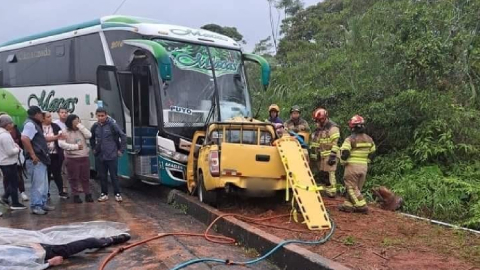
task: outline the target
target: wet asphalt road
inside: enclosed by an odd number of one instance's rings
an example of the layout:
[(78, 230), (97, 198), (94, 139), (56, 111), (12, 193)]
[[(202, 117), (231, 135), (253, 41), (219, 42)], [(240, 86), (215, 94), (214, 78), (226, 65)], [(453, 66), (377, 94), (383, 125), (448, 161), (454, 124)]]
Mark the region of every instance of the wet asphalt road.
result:
[[(132, 237), (129, 244), (164, 232), (184, 232), (203, 233), (207, 226), (182, 213), (182, 209), (178, 209), (166, 203), (169, 188), (139, 184), (133, 189), (123, 189), (124, 202), (120, 203), (115, 202), (111, 196), (108, 202), (73, 204), (72, 199), (63, 200), (58, 197), (56, 188), (52, 182), (52, 195), (51, 204), (58, 208), (44, 216), (37, 216), (30, 214), (29, 210), (7, 212), (0, 220), (0, 226), (36, 230), (51, 226), (79, 222), (102, 220), (124, 222), (129, 226)], [(244, 261), (254, 258), (256, 252), (239, 246), (231, 245), (221, 245), (208, 242), (202, 238), (187, 238), (169, 237), (153, 241), (141, 246), (128, 250), (114, 258), (108, 265), (106, 269), (170, 269), (179, 263), (195, 258), (206, 257), (215, 257), (239, 261)], [(64, 264), (52, 269), (97, 269), (103, 260), (115, 247), (101, 250), (90, 250), (66, 260)], [(231, 266), (202, 263), (184, 269), (254, 269), (265, 270), (278, 268), (266, 261), (248, 267), (238, 266)], [(95, 199), (99, 194), (99, 185), (91, 179), (91, 185)], [(28, 180), (26, 180), (28, 194)]]

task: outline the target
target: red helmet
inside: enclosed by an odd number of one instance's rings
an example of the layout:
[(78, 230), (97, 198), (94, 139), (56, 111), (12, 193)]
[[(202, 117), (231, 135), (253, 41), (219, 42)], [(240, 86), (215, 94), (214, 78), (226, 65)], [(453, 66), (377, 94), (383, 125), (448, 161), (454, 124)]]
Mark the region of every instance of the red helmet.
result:
[(354, 128), (356, 126), (360, 125), (364, 125), (365, 123), (365, 121), (363, 117), (359, 115), (355, 115), (349, 120), (348, 124), (350, 128)]
[(313, 120), (318, 121), (322, 121), (322, 122), (328, 119), (328, 111), (323, 108), (318, 108), (313, 112), (312, 116)]

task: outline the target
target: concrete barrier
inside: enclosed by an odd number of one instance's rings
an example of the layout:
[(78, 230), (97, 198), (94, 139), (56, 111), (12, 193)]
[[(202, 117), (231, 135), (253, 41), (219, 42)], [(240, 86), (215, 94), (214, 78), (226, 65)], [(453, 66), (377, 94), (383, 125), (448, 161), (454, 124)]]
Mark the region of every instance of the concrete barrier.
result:
[[(338, 263), (323, 257), (304, 248), (295, 244), (290, 244), (281, 248), (269, 257), (269, 260), (281, 269), (288, 270), (346, 270), (350, 269)], [(226, 217), (217, 222), (215, 228), (218, 233), (234, 238), (243, 246), (254, 249), (261, 254), (264, 254), (284, 240), (279, 238), (256, 227), (232, 217)], [(216, 218), (224, 213), (203, 203), (199, 202), (197, 198), (188, 195), (177, 190), (172, 190), (169, 195), (169, 202), (184, 205), (183, 209), (186, 209), (186, 213), (192, 216), (196, 219), (208, 225)]]

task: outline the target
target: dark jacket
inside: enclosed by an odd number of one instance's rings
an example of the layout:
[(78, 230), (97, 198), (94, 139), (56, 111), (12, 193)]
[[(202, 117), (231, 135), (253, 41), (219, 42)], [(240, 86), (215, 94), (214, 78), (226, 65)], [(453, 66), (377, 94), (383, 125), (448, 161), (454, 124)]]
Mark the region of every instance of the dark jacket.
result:
[(21, 140), (21, 134), (20, 130), (19, 130), (17, 125), (15, 125), (13, 129), (10, 132), (11, 135), (15, 143), (20, 146), (20, 147), (23, 151), (23, 144)]
[(276, 118), (268, 118), (267, 120), (269, 123), (276, 124), (276, 123), (283, 124), (283, 121), (278, 117), (274, 117)]
[[(55, 144), (56, 150), (61, 162), (64, 160), (64, 151), (59, 145), (58, 139), (57, 141), (56, 139)], [(58, 135), (61, 130), (62, 130), (60, 126), (54, 123), (51, 123), (52, 128), (54, 135)]]
[(304, 131), (306, 132), (310, 132), (310, 128), (308, 122), (301, 118), (295, 119), (297, 120), (290, 119), (284, 124), (286, 129), (291, 130), (295, 132), (300, 132)]
[(104, 124), (96, 123), (92, 126), (91, 130), (92, 136), (90, 139), (90, 143), (91, 147), (94, 151), (96, 157), (97, 157), (101, 160), (114, 160), (118, 158), (118, 151), (124, 152), (126, 148), (126, 136), (116, 123), (109, 118), (108, 117)]
[[(34, 119), (30, 118), (28, 118), (25, 123), (26, 124), (30, 122), (31, 124), (32, 122), (35, 127), (37, 132), (36, 133), (31, 143), (35, 154), (43, 164), (48, 165), (50, 165), (50, 157), (48, 152), (48, 148), (46, 139), (43, 134), (43, 129), (40, 122)], [(27, 150), (25, 153), (26, 159), (31, 159), (30, 155)]]

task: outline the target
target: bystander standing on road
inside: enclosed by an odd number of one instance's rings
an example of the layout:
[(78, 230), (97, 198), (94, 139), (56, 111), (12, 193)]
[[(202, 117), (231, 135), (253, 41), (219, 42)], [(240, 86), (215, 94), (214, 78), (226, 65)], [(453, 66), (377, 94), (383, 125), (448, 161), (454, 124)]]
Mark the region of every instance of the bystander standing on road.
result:
[(6, 184), (5, 194), (2, 197), (2, 201), (7, 204), (9, 204), (9, 198), (11, 198), (11, 203), (10, 208), (13, 210), (20, 210), (27, 208), (19, 202), (18, 195), (18, 179), (17, 168), (18, 156), (20, 152), (20, 146), (14, 142), (9, 131), (14, 128), (14, 125), (11, 117), (5, 114), (0, 116), (0, 168)]
[(73, 199), (75, 203), (83, 203), (79, 195), (80, 193), (78, 188), (80, 184), (85, 195), (85, 200), (88, 202), (93, 202), (89, 184), (90, 170), (89, 154), (90, 150), (87, 144), (87, 140), (91, 138), (91, 132), (81, 124), (78, 115), (72, 114), (68, 116), (66, 123), (67, 128), (65, 132), (65, 139), (59, 141), (60, 146), (65, 150), (66, 161), (65, 161), (68, 173), (70, 185), (74, 196)]
[[(57, 124), (61, 129), (62, 131), (66, 129), (66, 125), (65, 125), (67, 117), (68, 117), (69, 113), (67, 109), (63, 107), (60, 107), (57, 112), (58, 116), (58, 120), (53, 121), (53, 123)], [(67, 170), (65, 164), (65, 159), (62, 163), (62, 170), (63, 192), (64, 193), (68, 194), (68, 179)]]
[[(63, 181), (61, 173), (62, 166), (64, 158), (64, 154), (63, 149), (61, 149), (59, 145), (58, 140), (47, 142), (51, 163), (47, 166), (47, 170), (49, 182), (49, 189), (48, 196), (50, 199), (50, 186), (51, 180), (54, 180), (59, 193), (59, 197), (63, 199), (68, 199), (68, 194), (64, 192), (63, 185)], [(47, 140), (52, 137), (59, 136), (62, 132), (61, 128), (56, 124), (52, 122), (52, 116), (50, 112), (44, 112), (43, 115), (43, 119), (42, 126), (44, 135)], [(63, 138), (60, 135), (59, 139)]]
[(126, 136), (116, 123), (108, 116), (106, 110), (103, 108), (97, 108), (96, 115), (98, 122), (92, 126), (92, 136), (90, 140), (90, 144), (98, 161), (101, 184), (101, 194), (98, 201), (103, 202), (108, 200), (108, 174), (110, 174), (110, 178), (113, 186), (115, 198), (116, 202), (121, 202), (123, 200), (120, 193), (121, 193), (117, 173), (118, 159), (124, 152), (126, 148)]
[[(43, 215), (50, 211), (56, 209), (52, 206), (47, 205), (48, 187), (47, 166), (50, 165), (50, 157), (48, 151), (47, 140), (43, 134), (42, 124), (43, 118), (43, 113), (39, 106), (31, 106), (27, 111), (28, 117), (24, 125), (24, 128), (22, 134), (22, 140), (26, 153), (26, 164), (28, 177), (32, 183), (31, 188), (31, 194), (30, 203), (32, 214)], [(49, 138), (50, 141), (58, 139), (59, 135)]]

